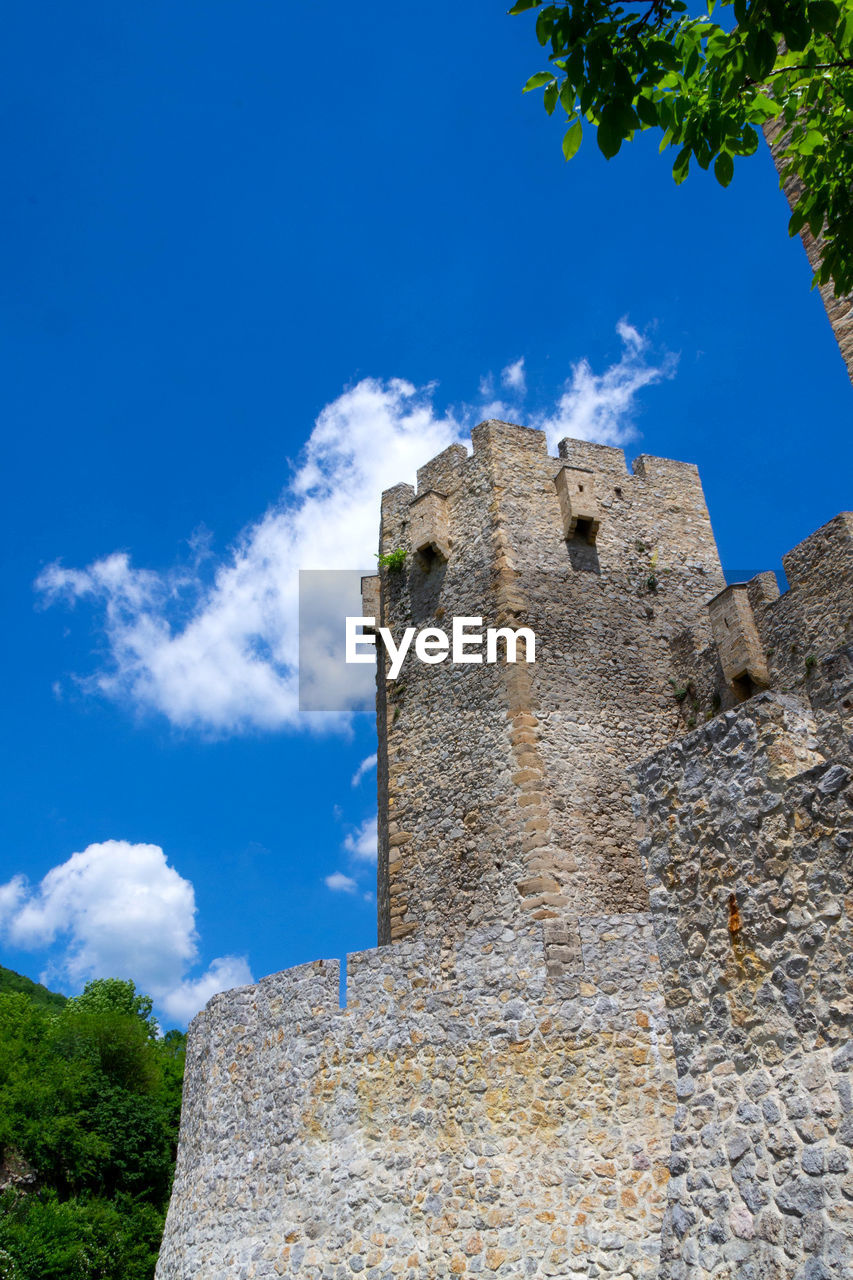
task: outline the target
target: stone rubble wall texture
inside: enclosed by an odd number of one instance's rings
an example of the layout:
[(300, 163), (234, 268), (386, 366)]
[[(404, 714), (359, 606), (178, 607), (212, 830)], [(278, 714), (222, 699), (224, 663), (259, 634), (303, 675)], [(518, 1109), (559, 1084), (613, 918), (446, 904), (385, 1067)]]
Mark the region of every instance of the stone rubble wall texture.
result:
[(500, 924), (470, 933), (456, 949), (435, 949), (425, 939), (349, 956), (346, 1007), (338, 1009), (338, 962), (311, 964), (215, 997), (192, 1024), (175, 1189), (157, 1274), (161, 1277), (315, 1278), (456, 1276), (651, 1277), (657, 1272), (661, 1219), (665, 1209), (675, 1078), (650, 918), (634, 916), (588, 918), (581, 923), (579, 977), (550, 982), (538, 926), (514, 932)]
[[(403, 484), (382, 496), (381, 551), (407, 550), (405, 569), (364, 580), (366, 611), (393, 629), (450, 626), (453, 615), (482, 616), (486, 626), (531, 626), (539, 639), (535, 665), (425, 666), (408, 659), (396, 684), (378, 670), (380, 947), (348, 957), (345, 1007), (340, 1008), (338, 962), (320, 961), (214, 997), (191, 1025), (176, 1179), (157, 1271), (158, 1280), (331, 1280), (482, 1276), (575, 1280), (839, 1280), (853, 1275), (851, 847), (853, 836), (853, 516), (839, 515), (784, 558), (790, 589), (782, 596), (771, 573), (740, 588), (731, 614), (696, 468), (664, 459), (638, 458), (630, 475), (621, 450), (570, 440), (551, 459), (541, 433), (490, 420), (473, 431), (473, 455), (455, 445), (420, 470), (416, 492)], [(713, 642), (714, 628), (746, 618), (752, 664), (770, 690), (757, 693), (737, 678), (737, 645)]]
[[(853, 382), (853, 294), (835, 298), (832, 283), (820, 287), (820, 294), (849, 375)], [(768, 120), (764, 126), (764, 133), (777, 167), (781, 170), (780, 150), (786, 136), (784, 122), (777, 120)], [(821, 235), (815, 238), (806, 225), (800, 234), (812, 270), (816, 272), (821, 260)], [(798, 179), (786, 179), (781, 186), (792, 210), (804, 188)]]
[(662, 1280), (707, 1280), (731, 1276), (817, 1279), (853, 1276), (853, 1102), (851, 1094), (853, 991), (853, 943), (850, 915), (853, 904), (853, 770), (823, 758), (811, 711), (790, 696), (765, 693), (659, 752), (638, 769), (638, 809), (647, 828), (643, 845), (679, 1077), (667, 1215), (664, 1226)]

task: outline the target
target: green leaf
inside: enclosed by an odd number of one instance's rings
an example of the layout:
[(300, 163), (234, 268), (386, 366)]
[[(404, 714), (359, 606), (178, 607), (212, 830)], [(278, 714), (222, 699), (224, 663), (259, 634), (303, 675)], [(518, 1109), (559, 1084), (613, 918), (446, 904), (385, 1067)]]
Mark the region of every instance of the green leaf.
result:
[(838, 23), (839, 13), (837, 6), (830, 0), (813, 0), (808, 7), (808, 17), (815, 31), (819, 33), (828, 33), (834, 31)]
[(741, 154), (750, 155), (756, 151), (758, 146), (758, 133), (748, 125), (745, 125), (743, 131), (743, 138)]
[(782, 31), (789, 51), (800, 52), (808, 45), (811, 34), (811, 30), (804, 11), (800, 10), (789, 13), (786, 17)]
[(545, 110), (550, 116), (556, 107), (558, 96), (558, 88), (556, 80), (552, 80), (545, 88), (543, 97)]
[(584, 55), (582, 47), (576, 47), (569, 56), (566, 62), (566, 71), (567, 77), (576, 89), (582, 83), (584, 75)]
[(688, 175), (691, 150), (690, 146), (685, 146), (679, 153), (673, 165), (673, 175), (676, 185), (681, 185)]
[(636, 106), (637, 113), (642, 123), (648, 127), (656, 127), (659, 122), (659, 116), (657, 107), (652, 100), (644, 96), (641, 96), (637, 99)]
[(553, 73), (542, 71), (531, 76), (525, 84), (522, 90), (523, 93), (539, 88), (554, 81)]
[(610, 159), (618, 153), (623, 139), (621, 132), (612, 121), (602, 119), (598, 126), (597, 133), (597, 142), (600, 149), (605, 158)]
[(562, 146), (564, 157), (566, 161), (570, 160), (576, 153), (581, 145), (582, 137), (582, 125), (579, 120), (575, 120), (566, 132), (563, 139)]
[(574, 112), (576, 95), (574, 87), (566, 78), (561, 86), (559, 96), (560, 104), (568, 117), (573, 116)]
[(535, 7), (539, 7), (543, 2), (543, 0), (516, 0), (516, 2), (508, 12), (509, 15), (516, 15)]
[(537, 18), (535, 27), (536, 35), (540, 45), (544, 47), (548, 42), (551, 37), (555, 27), (554, 14), (553, 6), (541, 11)]
[(700, 137), (694, 146), (694, 152), (697, 162), (704, 171), (709, 168), (713, 153), (708, 142), (704, 137)]
[(672, 72), (679, 66), (679, 60), (673, 47), (668, 41), (660, 39), (653, 39), (646, 45), (647, 65), (662, 65)]
[(727, 152), (723, 151), (717, 157), (714, 163), (714, 173), (719, 183), (724, 187), (728, 186), (732, 179), (734, 170), (733, 157)]
[(758, 117), (762, 123), (766, 119), (774, 117), (778, 115), (782, 112), (782, 105), (778, 102), (770, 98), (766, 95), (758, 93), (753, 100), (753, 108), (757, 109)]
[(796, 236), (805, 224), (805, 218), (802, 212), (797, 208), (792, 213), (788, 224), (789, 236)]
[(747, 38), (747, 49), (749, 54), (753, 78), (759, 81), (763, 80), (773, 68), (777, 57), (777, 44), (772, 34), (765, 28), (754, 33), (750, 33)]
[(802, 141), (798, 144), (797, 149), (801, 155), (807, 156), (812, 155), (817, 147), (824, 145), (826, 140), (823, 134), (819, 131), (815, 129), (809, 129)]

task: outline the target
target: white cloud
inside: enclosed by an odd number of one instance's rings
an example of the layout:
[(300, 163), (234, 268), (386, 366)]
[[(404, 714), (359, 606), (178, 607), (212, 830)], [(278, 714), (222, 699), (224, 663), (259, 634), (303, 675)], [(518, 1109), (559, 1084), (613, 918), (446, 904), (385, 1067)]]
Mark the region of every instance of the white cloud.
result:
[(344, 841), (344, 848), (355, 860), (375, 864), (377, 863), (378, 827), (377, 815), (373, 816), (364, 820), (353, 834), (348, 834)]
[(225, 733), (254, 728), (271, 729), (298, 724), (298, 568), (362, 569), (374, 563), (380, 492), (404, 479), (413, 480), (417, 466), (462, 437), (462, 428), (451, 413), (441, 416), (432, 409), (433, 387), (417, 388), (402, 380), (365, 379), (326, 406), (318, 417), (301, 462), (280, 501), (243, 533), (208, 585), (193, 567), (160, 574), (134, 567), (125, 553), (114, 553), (79, 571), (54, 563), (41, 574), (35, 585), (48, 601), (91, 599), (102, 605), (111, 663), (83, 685), (138, 707), (161, 712), (176, 726)]
[(37, 887), (31, 887), (25, 877), (17, 876), (0, 888), (0, 929), (12, 945), (32, 952), (59, 946), (50, 956), (48, 973), (79, 989), (88, 978), (112, 976), (132, 979), (168, 1016), (181, 1020), (192, 1015), (215, 990), (252, 980), (245, 958), (218, 957), (200, 979), (187, 979), (187, 972), (198, 959), (198, 935), (195, 928), (196, 906), (193, 885), (170, 866), (160, 846), (111, 840), (89, 846), (50, 870)]
[[(277, 503), (242, 533), (227, 556), (216, 563), (204, 529), (190, 536), (187, 564), (162, 573), (135, 567), (125, 552), (114, 552), (81, 569), (49, 565), (35, 583), (44, 601), (88, 601), (102, 610), (108, 659), (94, 675), (78, 682), (85, 690), (110, 696), (136, 709), (161, 713), (174, 725), (215, 735), (287, 727), (341, 727), (349, 724), (345, 715), (307, 721), (298, 708), (298, 569), (362, 570), (374, 563), (380, 492), (402, 481), (413, 481), (417, 467), (465, 435), (473, 409), (436, 411), (433, 384), (418, 388), (401, 379), (365, 379), (358, 382), (320, 412), (294, 475)], [(674, 374), (674, 358), (651, 363), (647, 340), (624, 320), (617, 328), (625, 346), (620, 362), (596, 376), (585, 359), (577, 362), (555, 408), (526, 415), (528, 423), (545, 429), (552, 446), (566, 434), (613, 444), (631, 439), (638, 391)], [(524, 359), (505, 366), (500, 381), (517, 396), (525, 391)], [(480, 416), (516, 417), (519, 411), (496, 399), (479, 407)], [(484, 378), (480, 394), (492, 396), (493, 378)]]
[(7, 919), (12, 918), (27, 895), (27, 881), (25, 876), (19, 874), (6, 884), (0, 885), (0, 928)]
[[(366, 819), (352, 832), (346, 835), (342, 847), (347, 854), (353, 871), (352, 877), (337, 870), (325, 878), (325, 884), (331, 891), (352, 894), (360, 892), (364, 901), (373, 901), (373, 892), (363, 890), (359, 883), (366, 866), (375, 866), (377, 862), (378, 830), (377, 814)], [(375, 766), (376, 757), (368, 757), (359, 768)]]
[(366, 774), (377, 767), (377, 754), (375, 753), (362, 760), (354, 774), (351, 781), (351, 785), (355, 787), (359, 784)]
[(666, 352), (657, 364), (650, 361), (650, 345), (648, 339), (623, 319), (617, 324), (617, 331), (624, 345), (621, 359), (600, 375), (594, 374), (587, 360), (583, 359), (573, 365), (571, 377), (559, 399), (555, 412), (534, 415), (530, 423), (546, 431), (551, 448), (567, 436), (620, 447), (636, 437), (635, 416), (637, 409), (636, 398), (640, 390), (675, 376), (677, 357)]
[(515, 392), (520, 396), (524, 396), (526, 392), (526, 380), (524, 367), (525, 363), (524, 356), (506, 366), (501, 373), (501, 382), (504, 387)]
[(206, 973), (196, 979), (183, 981), (160, 998), (160, 1005), (168, 1017), (181, 1024), (187, 1023), (194, 1015), (216, 993), (252, 983), (253, 977), (245, 957), (223, 956), (212, 961)]
[(325, 878), (325, 884), (331, 890), (337, 892), (355, 893), (357, 888), (357, 884), (355, 880), (338, 871), (336, 871)]

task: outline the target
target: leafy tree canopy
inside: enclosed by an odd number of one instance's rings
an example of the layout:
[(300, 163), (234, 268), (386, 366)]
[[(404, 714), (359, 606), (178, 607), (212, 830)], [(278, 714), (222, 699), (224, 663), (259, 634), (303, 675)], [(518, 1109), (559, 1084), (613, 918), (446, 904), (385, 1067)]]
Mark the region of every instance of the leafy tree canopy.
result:
[(759, 144), (758, 128), (777, 117), (784, 133), (779, 153), (781, 175), (803, 184), (788, 226), (793, 235), (807, 225), (815, 237), (823, 230), (822, 261), (814, 282), (833, 282), (837, 296), (853, 291), (853, 0), (718, 0), (722, 23), (711, 19), (715, 0), (708, 0), (708, 13), (692, 17), (684, 0), (650, 0), (649, 5), (592, 0), (517, 0), (510, 14), (536, 10), (536, 32), (540, 45), (550, 48), (550, 68), (531, 75), (524, 90), (543, 89), (545, 110), (551, 115), (558, 107), (569, 118), (562, 151), (569, 160), (581, 145), (584, 120), (595, 128), (599, 148), (609, 160), (638, 131), (657, 129), (662, 134), (660, 149), (677, 148), (672, 174), (677, 184), (687, 177), (691, 160), (714, 173), (724, 187), (732, 180), (735, 157), (753, 154)]
[(139, 1019), (145, 1027), (149, 1038), (156, 1039), (159, 1033), (159, 1026), (153, 1014), (153, 1003), (151, 997), (137, 992), (132, 980), (111, 979), (95, 979), (87, 982), (81, 995), (70, 998), (69, 1005), (72, 1010), (100, 1013), (112, 1013)]
[(0, 1159), (11, 1188), (0, 1199), (0, 1280), (66, 1280), (151, 1280), (174, 1167), (186, 1037), (176, 1031), (159, 1038), (149, 998), (136, 992), (132, 983), (110, 979), (89, 983), (82, 994), (53, 1008), (22, 992), (0, 993)]

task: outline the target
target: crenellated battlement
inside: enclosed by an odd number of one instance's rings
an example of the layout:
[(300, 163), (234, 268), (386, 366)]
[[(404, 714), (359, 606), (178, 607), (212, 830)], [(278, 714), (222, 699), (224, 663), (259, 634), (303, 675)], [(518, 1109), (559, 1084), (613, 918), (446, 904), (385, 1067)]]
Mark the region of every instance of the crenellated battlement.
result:
[[(690, 703), (696, 716), (705, 718), (736, 705), (766, 689), (795, 694), (819, 708), (824, 722), (833, 698), (822, 687), (827, 678), (823, 668), (853, 644), (853, 514), (841, 513), (782, 557), (789, 588), (781, 593), (774, 573), (764, 571), (745, 583), (731, 584), (709, 602), (713, 642), (705, 651), (689, 650), (682, 654), (679, 681), (692, 687)], [(844, 713), (839, 700), (832, 714)]]

